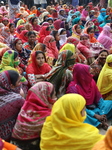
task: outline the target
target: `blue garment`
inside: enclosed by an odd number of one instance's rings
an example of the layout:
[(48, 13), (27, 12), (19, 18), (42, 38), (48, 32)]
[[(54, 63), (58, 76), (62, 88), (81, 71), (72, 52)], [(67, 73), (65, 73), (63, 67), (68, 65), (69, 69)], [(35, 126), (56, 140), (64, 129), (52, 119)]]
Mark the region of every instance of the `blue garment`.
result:
[(105, 100), (102, 98), (101, 98), (98, 103), (97, 106), (98, 107), (93, 110), (86, 109), (87, 117), (85, 121), (83, 122), (88, 123), (92, 125), (97, 127), (101, 122), (97, 121), (99, 120), (95, 118), (94, 115), (96, 114), (100, 115), (104, 115), (104, 113), (107, 117), (107, 119), (112, 119), (112, 101), (110, 100)]
[(79, 0), (72, 0), (72, 5), (75, 7), (79, 5)]
[[(100, 10), (100, 13), (97, 19), (98, 19), (98, 22), (101, 23), (104, 21), (104, 17), (106, 16), (106, 10), (107, 9), (103, 8)], [(105, 12), (101, 12), (104, 11), (105, 11)]]
[(69, 22), (70, 21), (72, 17), (75, 13), (70, 13), (74, 11), (72, 10), (71, 10), (68, 12), (68, 16), (66, 21)]
[(19, 0), (10, 0), (10, 3), (14, 5), (16, 5), (21, 1)]
[(110, 16), (108, 15), (107, 14), (104, 18), (104, 22), (98, 26), (103, 27), (108, 23), (111, 23), (112, 20), (108, 20), (106, 19)]

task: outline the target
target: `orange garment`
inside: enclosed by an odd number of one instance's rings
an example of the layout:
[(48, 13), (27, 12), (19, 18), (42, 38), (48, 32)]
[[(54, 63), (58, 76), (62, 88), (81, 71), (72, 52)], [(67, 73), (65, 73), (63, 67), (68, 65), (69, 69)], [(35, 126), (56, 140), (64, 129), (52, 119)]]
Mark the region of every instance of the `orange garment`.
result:
[(93, 43), (94, 43), (98, 42), (96, 38), (95, 39), (94, 34), (88, 34), (89, 36), (90, 42)]
[(2, 146), (4, 146), (2, 150), (16, 150), (17, 146), (14, 145), (3, 140), (2, 140), (4, 145)]
[(100, 141), (97, 143), (95, 145), (92, 150), (112, 150), (112, 127), (110, 127), (107, 132), (105, 137), (104, 140)]

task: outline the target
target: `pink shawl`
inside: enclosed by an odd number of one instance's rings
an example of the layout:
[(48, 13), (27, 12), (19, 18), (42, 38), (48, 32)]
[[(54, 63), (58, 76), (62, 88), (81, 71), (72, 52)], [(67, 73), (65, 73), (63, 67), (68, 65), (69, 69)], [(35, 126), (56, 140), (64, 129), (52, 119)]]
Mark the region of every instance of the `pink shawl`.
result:
[(75, 66), (74, 64), (73, 75), (73, 80), (69, 85), (67, 90), (67, 94), (68, 92), (69, 94), (71, 87), (77, 88), (76, 89), (78, 93), (79, 94), (83, 96), (86, 100), (86, 105), (97, 104), (101, 97), (101, 96), (100, 92), (99, 92), (95, 82), (92, 77), (92, 76), (89, 72), (90, 67), (87, 65), (80, 64), (76, 64)]
[(16, 138), (17, 139), (24, 140), (28, 140), (38, 138), (40, 135), (41, 130), (44, 122), (47, 116), (49, 116), (51, 112), (52, 105), (54, 104), (55, 100), (51, 98), (51, 93), (53, 93), (54, 89), (53, 85), (51, 83), (47, 82), (39, 82), (34, 85), (34, 86), (29, 89), (27, 97), (25, 102), (19, 114), (15, 125), (13, 131), (12, 137)]
[(104, 26), (103, 30), (100, 35), (99, 34), (98, 40), (106, 49), (110, 49), (112, 45), (112, 39), (110, 37), (111, 32), (110, 34), (111, 29), (110, 26)]

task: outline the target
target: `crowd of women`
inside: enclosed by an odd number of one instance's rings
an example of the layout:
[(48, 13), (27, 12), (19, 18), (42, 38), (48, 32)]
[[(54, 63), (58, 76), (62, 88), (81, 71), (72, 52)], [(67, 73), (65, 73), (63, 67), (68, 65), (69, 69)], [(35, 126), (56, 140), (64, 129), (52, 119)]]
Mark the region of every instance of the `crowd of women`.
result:
[[(21, 150), (54, 150), (68, 150), (69, 148), (72, 150), (95, 150), (112, 149), (112, 128), (109, 128), (107, 121), (112, 119), (112, 38), (112, 7), (102, 8), (100, 5), (94, 6), (92, 2), (85, 6), (78, 6), (75, 8), (71, 5), (67, 6), (66, 4), (62, 5), (57, 3), (55, 5), (47, 6), (46, 9), (34, 6), (29, 10), (27, 6), (17, 0), (10, 0), (8, 6), (1, 6), (0, 9), (0, 139), (0, 150), (4, 149), (9, 150)], [(100, 134), (99, 131), (100, 127), (105, 130), (109, 129), (106, 136)]]

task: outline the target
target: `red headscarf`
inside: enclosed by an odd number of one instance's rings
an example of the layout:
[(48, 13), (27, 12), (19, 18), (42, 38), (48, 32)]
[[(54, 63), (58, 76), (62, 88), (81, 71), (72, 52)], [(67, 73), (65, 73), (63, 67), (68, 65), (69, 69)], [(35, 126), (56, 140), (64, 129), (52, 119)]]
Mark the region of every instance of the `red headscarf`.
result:
[[(27, 74), (32, 74), (36, 75), (40, 74), (44, 74), (48, 73), (51, 69), (51, 67), (46, 63), (43, 64), (43, 66), (38, 66), (37, 62), (36, 61), (36, 51), (34, 51), (31, 56), (32, 63), (29, 65), (28, 66), (26, 69)], [(39, 52), (39, 51), (38, 50), (38, 52)]]
[(28, 41), (28, 37), (24, 36), (28, 33), (28, 30), (24, 30), (20, 33), (19, 38), (20, 39), (21, 39), (23, 43), (27, 42)]
[(44, 38), (48, 35), (49, 35), (51, 31), (49, 31), (45, 30), (49, 27), (47, 26), (43, 26), (40, 30), (39, 37), (38, 41), (41, 43), (43, 43)]
[(58, 19), (59, 20), (54, 21), (54, 26), (56, 30), (59, 30), (60, 29), (60, 25), (62, 21)]

